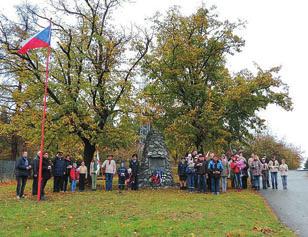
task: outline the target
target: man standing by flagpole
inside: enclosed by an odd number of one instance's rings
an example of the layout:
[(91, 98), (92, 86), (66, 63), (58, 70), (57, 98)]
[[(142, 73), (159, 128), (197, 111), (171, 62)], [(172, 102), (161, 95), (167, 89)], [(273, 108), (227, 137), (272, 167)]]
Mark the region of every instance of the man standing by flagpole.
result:
[(43, 30), (39, 32), (22, 43), (22, 46), (18, 52), (18, 53), (22, 54), (26, 54), (30, 49), (41, 48), (46, 48), (47, 46), (47, 53), (45, 81), (44, 95), (43, 104), (43, 113), (41, 125), (41, 135), (40, 156), (39, 166), (38, 181), (38, 193), (37, 200), (40, 201), (41, 199), (41, 195), (42, 173), (42, 164), (44, 145), (44, 132), (46, 116), (47, 99), (48, 89), (49, 64), (51, 49), (50, 45), (51, 39), (51, 21), (50, 19), (49, 26)]

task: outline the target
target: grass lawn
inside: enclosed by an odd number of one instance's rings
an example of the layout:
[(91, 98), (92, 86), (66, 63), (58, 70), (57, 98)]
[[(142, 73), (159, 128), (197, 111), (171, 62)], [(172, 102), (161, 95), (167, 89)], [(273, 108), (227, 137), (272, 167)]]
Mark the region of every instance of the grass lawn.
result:
[[(116, 191), (108, 193), (102, 191), (78, 193), (67, 193), (51, 194), (50, 184), (47, 190), (48, 201), (38, 203), (32, 197), (19, 201), (15, 200), (15, 185), (0, 186), (0, 236), (126, 236), (250, 236), (296, 236), (293, 232), (281, 224), (265, 203), (262, 197), (250, 191), (245, 191), (240, 193), (232, 192), (217, 196), (209, 194), (205, 195), (196, 193), (190, 194), (176, 189), (156, 190), (143, 190), (136, 192), (131, 191), (120, 194)], [(31, 182), (28, 182), (26, 194), (30, 194)]]

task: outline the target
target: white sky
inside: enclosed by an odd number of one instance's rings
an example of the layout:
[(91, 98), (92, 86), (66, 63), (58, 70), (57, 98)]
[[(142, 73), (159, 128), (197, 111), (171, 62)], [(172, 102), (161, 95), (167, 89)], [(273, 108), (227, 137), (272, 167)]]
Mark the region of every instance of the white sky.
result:
[[(140, 25), (144, 24), (144, 18), (152, 16), (157, 11), (164, 12), (171, 6), (176, 5), (181, 6), (183, 14), (190, 14), (203, 4), (207, 6), (216, 5), (220, 17), (224, 19), (227, 18), (231, 20), (242, 19), (248, 22), (247, 27), (241, 33), (246, 42), (246, 46), (241, 53), (230, 58), (228, 64), (231, 71), (235, 72), (245, 68), (253, 69), (253, 62), (257, 63), (264, 68), (269, 68), (272, 66), (282, 65), (281, 76), (282, 80), (290, 86), (290, 94), (294, 103), (294, 110), (291, 112), (286, 112), (274, 106), (270, 106), (266, 111), (261, 114), (267, 121), (268, 126), (272, 133), (280, 138), (284, 138), (289, 142), (301, 147), (308, 155), (308, 146), (307, 137), (308, 129), (307, 112), (308, 94), (307, 90), (308, 86), (307, 74), (308, 64), (306, 59), (308, 54), (308, 29), (307, 25), (308, 21), (308, 2), (305, 0), (213, 0), (206, 1), (198, 0), (135, 0), (131, 3), (125, 4), (114, 18), (122, 24), (133, 23)], [(4, 1), (2, 0), (0, 9), (5, 11), (8, 14), (14, 14), (13, 6), (23, 1), (17, 0)], [(42, 0), (33, 0), (29, 2), (45, 2)]]

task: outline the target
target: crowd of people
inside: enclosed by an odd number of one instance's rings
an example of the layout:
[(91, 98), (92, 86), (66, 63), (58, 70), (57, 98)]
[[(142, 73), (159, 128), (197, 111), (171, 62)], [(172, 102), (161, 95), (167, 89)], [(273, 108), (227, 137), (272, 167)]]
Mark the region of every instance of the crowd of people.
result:
[[(92, 191), (96, 191), (97, 187), (97, 179), (101, 172), (105, 179), (105, 191), (112, 191), (113, 185), (113, 179), (114, 175), (118, 174), (118, 188), (120, 192), (125, 189), (138, 190), (138, 179), (139, 163), (137, 154), (133, 154), (127, 169), (124, 161), (122, 161), (118, 169), (113, 155), (108, 155), (106, 160), (103, 163), (96, 157), (91, 161), (89, 173), (84, 161), (81, 161), (79, 165), (77, 161), (73, 160), (70, 155), (63, 156), (63, 152), (58, 152), (53, 160), (49, 159), (48, 152), (43, 152), (41, 186), (41, 200), (45, 200), (45, 188), (48, 181), (53, 175), (53, 192), (67, 192), (70, 183), (70, 191), (75, 193), (78, 182), (78, 188), (80, 192), (84, 192), (86, 183), (88, 179), (88, 173), (91, 177), (91, 185)], [(32, 186), (32, 195), (36, 196), (38, 191), (39, 167), (40, 153), (39, 151), (33, 160), (28, 159), (28, 151), (22, 151), (22, 157), (16, 161), (15, 171), (17, 183), (16, 194), (17, 199), (23, 198), (25, 197), (24, 192), (27, 181), (32, 172), (33, 181)]]
[[(280, 172), (283, 189), (287, 189), (287, 184), (288, 166), (282, 158), (281, 165), (274, 155), (269, 161), (265, 156), (261, 160), (255, 153), (247, 160), (241, 151), (231, 155), (224, 155), (218, 156), (213, 153), (202, 154), (195, 151), (182, 158), (178, 165), (178, 172), (180, 189), (186, 189), (190, 192), (200, 192), (204, 193), (211, 192), (214, 194), (225, 193), (228, 188), (228, 180), (231, 180), (231, 187), (239, 191), (248, 187), (248, 180), (250, 179), (251, 187), (256, 190), (260, 190), (262, 183), (262, 188), (266, 189), (270, 187), (270, 179), (272, 189), (278, 189), (278, 172)], [(66, 192), (70, 189), (71, 192), (75, 192), (78, 182), (78, 188), (80, 192), (84, 192), (86, 183), (88, 179), (88, 174), (90, 175), (91, 189), (96, 192), (97, 186), (97, 178), (101, 173), (105, 178), (105, 191), (112, 191), (113, 185), (113, 179), (116, 174), (118, 175), (118, 189), (120, 192), (125, 189), (138, 190), (138, 185), (139, 163), (137, 154), (133, 154), (127, 167), (125, 161), (121, 161), (118, 169), (113, 155), (108, 155), (106, 160), (102, 162), (96, 157), (91, 161), (88, 173), (88, 168), (83, 160), (79, 164), (68, 155), (64, 157), (62, 152), (58, 152), (53, 160), (49, 159), (49, 152), (43, 152), (41, 186), (41, 199), (45, 200), (45, 188), (48, 181), (53, 175), (53, 192)], [(16, 170), (15, 168), (17, 182), (16, 195), (17, 199), (24, 198), (24, 191), (28, 178), (32, 174), (33, 179), (32, 188), (32, 195), (37, 195), (38, 187), (40, 151), (33, 160), (28, 160), (28, 151), (23, 151), (21, 158), (16, 161)]]
[(262, 188), (265, 189), (270, 188), (270, 179), (271, 183), (272, 189), (278, 189), (278, 172), (280, 172), (283, 190), (287, 190), (287, 184), (288, 166), (283, 158), (280, 165), (275, 155), (268, 160), (266, 157), (259, 159), (258, 155), (254, 154), (247, 160), (241, 151), (228, 156), (224, 154), (219, 156), (209, 152), (205, 155), (195, 151), (182, 158), (178, 165), (178, 174), (180, 182), (180, 189), (187, 189), (190, 193), (195, 191), (204, 193), (211, 192), (214, 194), (225, 193), (228, 188), (228, 179), (231, 180), (231, 188), (241, 191), (243, 189), (247, 189), (248, 185), (248, 179), (250, 179), (250, 183), (252, 188), (258, 191), (261, 187), (261, 179), (262, 181)]

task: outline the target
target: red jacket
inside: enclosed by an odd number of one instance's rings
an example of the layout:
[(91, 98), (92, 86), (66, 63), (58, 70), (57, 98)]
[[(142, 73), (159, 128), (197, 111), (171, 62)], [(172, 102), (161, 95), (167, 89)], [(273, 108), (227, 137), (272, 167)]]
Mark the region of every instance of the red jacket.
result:
[(236, 174), (240, 173), (240, 169), (237, 163), (233, 161), (230, 163), (230, 166), (234, 173)]
[(73, 167), (70, 171), (70, 176), (71, 180), (78, 180), (79, 176), (79, 173), (76, 168)]

